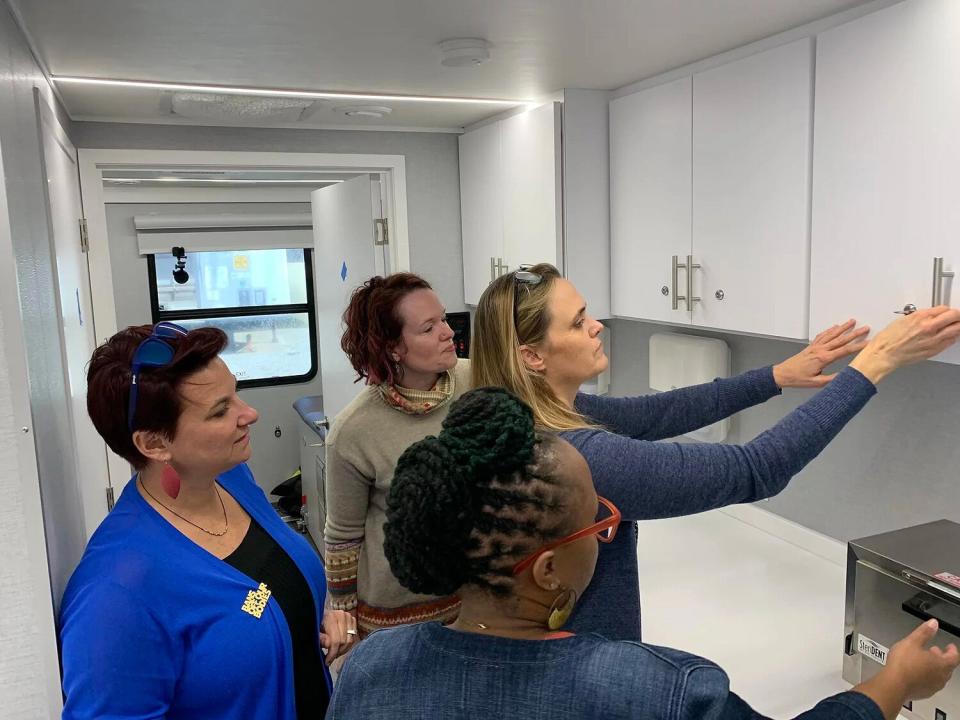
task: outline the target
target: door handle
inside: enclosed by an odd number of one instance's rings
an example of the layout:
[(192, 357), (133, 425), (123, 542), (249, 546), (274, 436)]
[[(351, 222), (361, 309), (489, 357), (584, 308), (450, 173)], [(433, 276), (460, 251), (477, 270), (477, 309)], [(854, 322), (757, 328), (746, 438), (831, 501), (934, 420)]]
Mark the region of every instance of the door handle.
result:
[(943, 279), (949, 278), (953, 278), (955, 274), (953, 271), (943, 271), (943, 257), (935, 257), (933, 265), (933, 281), (931, 306), (937, 306), (942, 304), (943, 288)]
[(678, 262), (678, 256), (674, 255), (672, 258), (672, 310), (679, 310), (679, 302), (682, 300), (686, 300), (686, 296), (678, 296), (678, 271), (681, 269), (686, 269), (686, 265)]
[(490, 283), (495, 279), (496, 275), (495, 276), (496, 266), (495, 261), (493, 255), (490, 258)]
[(693, 296), (693, 270), (702, 268), (700, 264), (693, 264), (693, 255), (688, 255), (686, 265), (686, 297), (687, 311), (692, 313), (693, 302), (699, 302), (702, 298)]

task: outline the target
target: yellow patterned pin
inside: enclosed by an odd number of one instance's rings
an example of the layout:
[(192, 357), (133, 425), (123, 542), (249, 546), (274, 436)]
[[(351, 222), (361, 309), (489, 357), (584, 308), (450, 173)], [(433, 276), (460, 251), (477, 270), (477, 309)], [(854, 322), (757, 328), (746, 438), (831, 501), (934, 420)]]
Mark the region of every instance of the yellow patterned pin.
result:
[(260, 583), (258, 590), (254, 591), (249, 591), (245, 600), (242, 606), (243, 611), (259, 619), (261, 617), (266, 604), (271, 596), (271, 592), (264, 583)]

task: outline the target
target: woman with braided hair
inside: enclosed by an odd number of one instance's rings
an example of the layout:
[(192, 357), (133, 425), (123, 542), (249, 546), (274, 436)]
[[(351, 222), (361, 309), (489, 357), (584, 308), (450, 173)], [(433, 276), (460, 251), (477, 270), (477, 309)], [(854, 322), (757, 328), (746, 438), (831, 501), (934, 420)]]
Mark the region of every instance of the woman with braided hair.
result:
[[(597, 496), (587, 463), (574, 447), (553, 433), (535, 432), (533, 412), (513, 395), (501, 388), (482, 388), (467, 393), (452, 406), (438, 437), (429, 437), (409, 447), (400, 458), (388, 499), (385, 552), (398, 581), (416, 593), (457, 594), (463, 601), (458, 619), (448, 627), (436, 622), (383, 630), (373, 634), (349, 654), (335, 690), (327, 720), (523, 718), (527, 720), (571, 720), (584, 718), (666, 720), (758, 720), (761, 716), (730, 690), (727, 675), (712, 662), (677, 650), (560, 631), (576, 600), (589, 585), (598, 557), (598, 540), (606, 545), (615, 537), (621, 515), (612, 503)], [(944, 686), (960, 660), (957, 647), (923, 649), (937, 629), (931, 620), (892, 648), (885, 670), (852, 690), (827, 698), (799, 717), (805, 720), (894, 720), (904, 701), (930, 696)]]
[[(921, 310), (894, 322), (867, 344), (862, 339), (868, 328), (853, 329), (853, 320), (820, 333), (805, 350), (781, 363), (710, 383), (647, 396), (620, 399), (579, 394), (578, 387), (607, 368), (608, 361), (599, 338), (602, 325), (588, 315), (586, 305), (574, 286), (551, 265), (541, 264), (496, 278), (483, 293), (476, 312), (472, 358), (473, 386), (500, 386), (509, 389), (532, 408), (537, 427), (560, 432), (587, 460), (598, 492), (615, 502), (627, 523), (614, 542), (601, 549), (596, 575), (571, 622), (578, 632), (596, 631), (615, 639), (640, 639), (640, 602), (635, 521), (692, 514), (732, 504), (757, 501), (778, 494), (807, 463), (814, 459), (876, 392), (876, 383), (898, 367), (934, 356), (955, 342), (960, 334), (960, 310), (939, 307)], [(765, 432), (743, 445), (653, 442), (690, 432), (779, 395), (782, 387), (821, 387), (825, 388)], [(851, 365), (834, 376), (823, 374), (830, 363), (858, 352)]]
[(451, 621), (455, 616), (460, 603), (455, 596), (413, 593), (396, 582), (383, 555), (383, 529), (387, 496), (398, 457), (410, 444), (438, 431), (451, 403), (469, 387), (469, 360), (459, 360), (454, 350), (453, 333), (439, 298), (424, 279), (411, 273), (397, 273), (385, 277), (375, 276), (356, 289), (343, 316), (345, 327), (341, 344), (361, 380), (366, 384), (351, 403), (337, 415), (327, 439), (325, 557), (333, 607), (355, 615), (361, 637), (379, 628), (429, 620)]

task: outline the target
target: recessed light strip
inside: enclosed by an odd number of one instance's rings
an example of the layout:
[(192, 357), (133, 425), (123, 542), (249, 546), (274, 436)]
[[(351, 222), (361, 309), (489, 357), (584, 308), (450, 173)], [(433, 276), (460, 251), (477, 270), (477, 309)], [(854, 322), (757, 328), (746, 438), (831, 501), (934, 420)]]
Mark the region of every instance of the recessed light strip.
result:
[(165, 183), (186, 183), (225, 184), (307, 184), (311, 185), (341, 183), (345, 181), (341, 179), (325, 180), (319, 178), (315, 180), (305, 179), (224, 179), (198, 178), (166, 177), (144, 178), (112, 177), (107, 177), (102, 179), (107, 183), (133, 184), (158, 182)]
[(176, 83), (62, 76), (51, 76), (55, 83), (96, 85), (204, 92), (255, 96), (340, 99), (394, 101), (410, 101), (436, 103), (450, 103), (496, 105), (534, 105), (531, 101), (517, 100), (455, 97), (349, 93), (300, 90), (290, 90)]

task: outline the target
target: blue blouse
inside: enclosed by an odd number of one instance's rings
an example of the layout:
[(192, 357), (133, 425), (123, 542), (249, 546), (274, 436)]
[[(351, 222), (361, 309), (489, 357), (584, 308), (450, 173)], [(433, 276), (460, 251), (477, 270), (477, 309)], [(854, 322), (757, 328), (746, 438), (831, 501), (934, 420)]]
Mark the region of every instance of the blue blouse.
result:
[[(154, 510), (139, 493), (135, 482), (129, 482), (113, 510), (94, 533), (66, 589), (60, 616), (65, 720), (104, 718), (239, 720), (296, 720), (291, 637), (284, 614), (273, 597), (262, 603), (258, 583), (191, 541)], [(244, 463), (218, 477), (218, 482), (291, 557), (310, 586), (320, 627), (325, 593), (325, 577), (320, 560), (308, 543), (280, 520)], [(327, 668), (317, 680), (332, 688)]]

